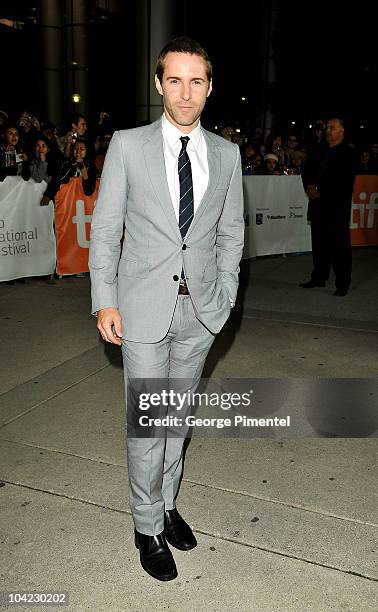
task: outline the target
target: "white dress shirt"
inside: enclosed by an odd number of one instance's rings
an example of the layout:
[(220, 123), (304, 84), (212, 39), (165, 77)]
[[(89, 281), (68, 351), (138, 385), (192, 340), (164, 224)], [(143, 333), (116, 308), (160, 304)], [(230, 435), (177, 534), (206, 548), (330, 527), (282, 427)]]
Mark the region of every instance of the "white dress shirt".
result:
[(178, 159), (182, 146), (180, 137), (185, 136), (189, 136), (189, 141), (186, 149), (191, 163), (194, 204), (194, 215), (208, 186), (209, 173), (206, 142), (201, 127), (200, 123), (188, 134), (183, 133), (168, 120), (163, 113), (162, 120), (162, 128), (163, 144), (166, 173), (169, 190), (177, 221), (179, 220), (180, 185), (179, 186), (178, 163)]
[[(178, 169), (178, 159), (182, 146), (180, 136), (189, 136), (189, 141), (186, 149), (191, 163), (194, 204), (194, 214), (195, 214), (207, 188), (209, 179), (209, 173), (206, 142), (201, 127), (200, 123), (188, 134), (183, 133), (170, 122), (163, 113), (162, 120), (162, 125), (163, 145), (166, 173), (169, 190), (177, 221), (179, 223), (179, 213), (180, 191)], [(231, 308), (234, 305), (232, 300), (230, 299)]]

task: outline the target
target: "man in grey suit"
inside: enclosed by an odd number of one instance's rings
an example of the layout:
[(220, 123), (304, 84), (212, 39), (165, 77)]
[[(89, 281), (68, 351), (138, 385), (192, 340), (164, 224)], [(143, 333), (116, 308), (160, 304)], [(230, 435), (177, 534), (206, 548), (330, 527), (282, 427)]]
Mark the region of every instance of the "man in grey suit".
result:
[[(200, 124), (200, 115), (212, 88), (212, 67), (206, 52), (198, 43), (186, 37), (180, 37), (167, 44), (158, 57), (155, 80), (157, 89), (163, 98), (164, 113), (161, 119), (147, 126), (116, 132), (111, 141), (105, 161), (98, 198), (92, 221), (89, 264), (92, 284), (93, 313), (97, 314), (99, 331), (104, 340), (122, 346), (125, 381), (163, 379), (173, 382), (184, 379), (193, 393), (199, 383), (205, 360), (215, 336), (224, 325), (236, 300), (239, 266), (243, 248), (244, 226), (240, 154), (237, 146), (203, 129)], [(192, 530), (177, 511), (176, 500), (182, 469), (183, 437), (167, 433), (165, 437), (128, 437), (129, 500), (135, 526), (135, 545), (139, 548), (141, 564), (148, 573), (159, 580), (173, 580), (177, 575), (176, 565), (167, 543), (181, 550), (191, 550), (197, 543)], [(124, 231), (122, 253), (120, 245)]]

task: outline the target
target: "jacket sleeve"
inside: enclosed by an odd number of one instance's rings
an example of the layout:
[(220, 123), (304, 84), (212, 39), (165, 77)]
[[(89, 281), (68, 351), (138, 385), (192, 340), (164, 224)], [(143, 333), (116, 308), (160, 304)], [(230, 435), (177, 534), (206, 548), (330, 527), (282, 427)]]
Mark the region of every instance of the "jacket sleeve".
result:
[(94, 164), (90, 163), (88, 167), (88, 177), (86, 180), (82, 179), (82, 183), (84, 194), (88, 196), (92, 195), (94, 191), (96, 186), (97, 170), (96, 166)]
[(242, 255), (244, 243), (244, 215), (241, 162), (239, 148), (235, 145), (236, 158), (232, 175), (221, 216), (218, 222), (216, 245), (217, 264), (218, 272), (231, 300), (233, 304), (235, 303), (238, 285), (239, 266)]
[(107, 152), (102, 173), (97, 201), (92, 218), (89, 255), (89, 267), (91, 279), (92, 303), (92, 313), (107, 307), (113, 307), (118, 308), (117, 287), (117, 273), (120, 254), (120, 243), (123, 232), (123, 226), (127, 200), (127, 172), (123, 154), (120, 133), (116, 131), (113, 136)]

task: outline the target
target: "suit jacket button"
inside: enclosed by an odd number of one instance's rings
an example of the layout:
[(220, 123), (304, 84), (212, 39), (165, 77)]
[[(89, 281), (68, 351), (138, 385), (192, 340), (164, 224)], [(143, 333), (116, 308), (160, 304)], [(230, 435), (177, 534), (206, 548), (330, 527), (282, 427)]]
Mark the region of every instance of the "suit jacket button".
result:
[(184, 244), (183, 243), (182, 250), (186, 250), (187, 246), (188, 245)]
[(173, 278), (174, 281), (178, 281), (179, 280), (179, 276), (178, 275), (174, 275)]

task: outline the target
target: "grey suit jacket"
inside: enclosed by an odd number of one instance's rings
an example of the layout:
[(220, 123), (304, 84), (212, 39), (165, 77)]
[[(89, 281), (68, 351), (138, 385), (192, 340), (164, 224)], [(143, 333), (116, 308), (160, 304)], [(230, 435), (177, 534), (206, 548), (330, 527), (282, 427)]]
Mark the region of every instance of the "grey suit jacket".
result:
[[(239, 150), (237, 146), (205, 130), (209, 170), (209, 183), (183, 243), (171, 200), (166, 176), (161, 125), (161, 120), (147, 126), (115, 132), (106, 155), (98, 197), (92, 220), (89, 259), (92, 288), (92, 313), (107, 307), (118, 307), (122, 318), (124, 339), (147, 343), (156, 342), (164, 338), (170, 326), (177, 298), (182, 266), (198, 319), (213, 333), (219, 332), (230, 314), (230, 299), (235, 302), (238, 283), (239, 263), (242, 255), (244, 232), (242, 184)], [(121, 239), (124, 230), (124, 239), (121, 253)]]

